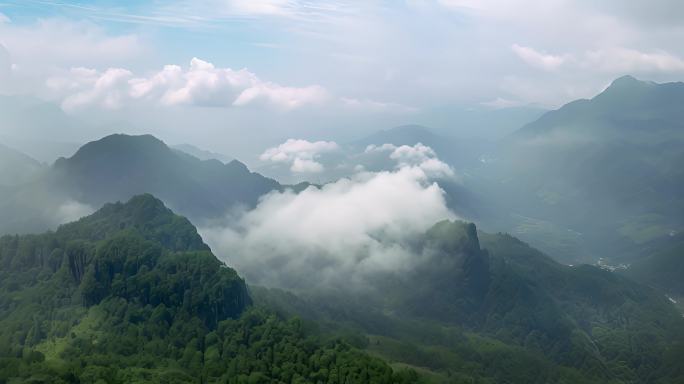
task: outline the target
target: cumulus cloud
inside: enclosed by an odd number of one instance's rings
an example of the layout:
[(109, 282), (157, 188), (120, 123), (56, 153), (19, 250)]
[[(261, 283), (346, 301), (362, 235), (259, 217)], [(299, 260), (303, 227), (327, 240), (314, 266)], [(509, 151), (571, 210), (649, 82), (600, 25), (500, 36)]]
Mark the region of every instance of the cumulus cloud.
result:
[(411, 167), (416, 167), (420, 169), (432, 178), (448, 178), (456, 176), (453, 169), (447, 164), (438, 159), (434, 150), (427, 146), (420, 143), (410, 146), (408, 145), (396, 146), (392, 144), (384, 144), (379, 146), (373, 145), (369, 145), (365, 150), (365, 154), (376, 152), (390, 152), (389, 158), (396, 161), (398, 168)]
[(184, 105), (210, 107), (235, 107), (258, 106), (284, 111), (289, 111), (308, 106), (336, 106), (375, 111), (379, 109), (388, 110), (409, 110), (401, 106), (371, 101), (354, 101), (351, 105), (348, 98), (336, 98), (320, 85), (312, 85), (300, 87), (284, 86), (262, 79), (246, 69), (237, 70), (217, 67), (213, 64), (193, 57), (187, 70), (177, 65), (166, 65), (161, 70), (144, 77), (137, 76), (129, 70), (121, 68), (110, 68), (103, 71), (79, 67), (71, 69), (68, 73), (58, 76), (52, 76), (46, 82), (47, 88), (54, 97), (62, 99), (62, 107), (68, 111), (87, 106), (96, 106), (112, 109), (118, 109), (133, 103), (144, 101), (166, 106)]
[(263, 104), (285, 110), (295, 109), (305, 105), (323, 103), (330, 97), (321, 86), (289, 87), (265, 81), (246, 69), (217, 68), (213, 64), (193, 57), (187, 70), (175, 65), (166, 65), (161, 70), (146, 77), (137, 77), (130, 71), (120, 68), (110, 68), (102, 72), (93, 69), (79, 68), (72, 69), (67, 75), (53, 77), (47, 80), (47, 87), (54, 93), (63, 96), (62, 106), (67, 110), (90, 105), (95, 105), (107, 108), (119, 108), (128, 103), (140, 101), (149, 101), (165, 105), (184, 105), (226, 107), (234, 106), (239, 107), (255, 104)]
[(291, 165), (291, 171), (297, 173), (318, 173), (324, 170), (323, 165), (315, 160), (322, 154), (332, 152), (339, 150), (337, 143), (330, 141), (321, 141), (311, 142), (306, 140), (296, 139), (288, 139), (287, 141), (275, 147), (270, 148), (260, 155), (260, 160), (265, 161), (279, 163), (287, 163)]
[(297, 195), (291, 191), (268, 194), (255, 209), (232, 221), (230, 225), (200, 228), (201, 234), (216, 253), (243, 274), (249, 283), (286, 288), (304, 288), (330, 284), (350, 288), (363, 285), (366, 278), (378, 272), (404, 271), (417, 263), (419, 257), (411, 249), (410, 240), (421, 234), (437, 221), (455, 216), (447, 209), (442, 190), (434, 183), (420, 167), (406, 166), (397, 170), (372, 173), (363, 173), (328, 184), (320, 188), (310, 187)]
[(323, 171), (325, 167), (321, 163), (311, 160), (303, 159), (299, 158), (295, 158), (293, 162), (291, 167), (291, 171), (297, 173), (319, 173)]
[[(377, 273), (398, 273), (409, 270), (425, 261), (426, 254), (415, 246), (424, 232), (439, 220), (456, 218), (446, 205), (444, 192), (438, 184), (446, 174), (452, 175), (453, 171), (440, 162), (430, 148), (421, 144), (413, 146), (384, 145), (369, 146), (364, 153), (352, 157), (383, 157), (389, 161), (385, 170), (367, 171), (363, 165), (357, 165), (351, 175), (326, 184), (319, 188), (312, 186), (297, 194), (292, 191), (274, 192), (262, 198), (256, 208), (250, 211), (228, 217), (225, 223), (200, 226), (201, 235), (216, 253), (245, 276), (250, 283), (291, 289), (334, 286), (340, 288), (366, 287)], [(311, 142), (290, 140), (281, 146), (272, 148), (263, 154), (266, 158), (286, 162), (303, 153), (310, 158), (321, 151), (336, 150), (338, 145), (330, 142)]]
[(48, 80), (48, 87), (56, 91), (67, 90), (67, 95), (63, 100), (61, 106), (66, 110), (73, 110), (81, 107), (95, 104), (110, 109), (116, 109), (121, 107), (129, 100), (128, 89), (128, 81), (132, 77), (132, 73), (124, 69), (116, 68), (112, 68), (108, 69), (102, 73), (91, 69), (83, 68), (73, 68), (70, 73), (71, 76), (64, 78), (55, 78)]

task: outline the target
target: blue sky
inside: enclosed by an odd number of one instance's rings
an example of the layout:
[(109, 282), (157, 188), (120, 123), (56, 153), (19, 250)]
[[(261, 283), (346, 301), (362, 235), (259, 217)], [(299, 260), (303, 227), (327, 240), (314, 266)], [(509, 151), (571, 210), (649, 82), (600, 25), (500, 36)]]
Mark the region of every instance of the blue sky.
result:
[(406, 0), (383, 1), (241, 0), (97, 1), (4, 0), (0, 2), (0, 93), (26, 94), (55, 103), (69, 115), (84, 119), (92, 118), (140, 126), (182, 140), (187, 121), (203, 123), (195, 129), (206, 144), (220, 131), (281, 139), (293, 136), (354, 136), (364, 129), (386, 128), (392, 124), (414, 122), (432, 110), (447, 107), (494, 109), (535, 105), (551, 109), (571, 100), (595, 95), (616, 78), (625, 74), (656, 81), (680, 80), (684, 74), (684, 18), (682, 2), (671, 0), (641, 2), (572, 0)]
[[(574, 97), (589, 94), (625, 71), (654, 78), (674, 77), (682, 72), (679, 48), (674, 43), (674, 34), (681, 35), (681, 26), (671, 18), (683, 8), (673, 1), (649, 1), (650, 12), (623, 6), (619, 1), (608, 1), (600, 9), (583, 0), (574, 2), (554, 0), (542, 3), (523, 0), (499, 1), (452, 0), (368, 1), (216, 0), (149, 2), (129, 1), (5, 1), (0, 10), (15, 26), (30, 27), (41, 20), (60, 20), (66, 23), (88, 23), (104, 36), (136, 36), (142, 52), (127, 60), (127, 68), (144, 71), (167, 64), (186, 65), (193, 56), (222, 67), (245, 68), (278, 82), (321, 84), (363, 96), (380, 96), (386, 88), (394, 102), (417, 100), (401, 93), (428, 92), (436, 99), (464, 102), (485, 102), (501, 98), (517, 104), (532, 103), (555, 105)], [(534, 79), (543, 77), (550, 72), (557, 78), (568, 77), (552, 95), (534, 91)], [(401, 91), (394, 76), (402, 76), (412, 89)], [(563, 68), (553, 68), (554, 56), (557, 62), (576, 62)], [(446, 91), (448, 87), (465, 88), (464, 92)], [(608, 64), (598, 71), (596, 61)], [(508, 83), (497, 87), (493, 80)]]

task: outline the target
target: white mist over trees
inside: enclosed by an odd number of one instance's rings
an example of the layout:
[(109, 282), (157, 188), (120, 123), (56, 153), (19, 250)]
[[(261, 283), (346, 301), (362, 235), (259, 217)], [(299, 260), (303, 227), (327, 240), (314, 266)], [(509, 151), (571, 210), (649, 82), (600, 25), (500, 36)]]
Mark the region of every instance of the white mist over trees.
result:
[(274, 192), (265, 196), (254, 210), (226, 220), (229, 224), (224, 226), (208, 226), (200, 229), (203, 237), (227, 263), (243, 273), (250, 283), (279, 287), (319, 287), (325, 284), (339, 285), (360, 284), (371, 273), (406, 270), (419, 261), (410, 246), (411, 239), (421, 235), (437, 221), (456, 218), (454, 214), (447, 208), (443, 190), (430, 177), (433, 169), (424, 170), (421, 166), (423, 162), (412, 164), (401, 162), (397, 170), (361, 173), (318, 187), (312, 186), (297, 194), (291, 191)]

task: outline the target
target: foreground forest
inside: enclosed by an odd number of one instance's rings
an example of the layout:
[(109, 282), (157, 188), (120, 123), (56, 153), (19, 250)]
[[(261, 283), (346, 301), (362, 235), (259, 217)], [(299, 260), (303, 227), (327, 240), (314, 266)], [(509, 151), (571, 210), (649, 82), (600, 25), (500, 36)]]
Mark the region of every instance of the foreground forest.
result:
[(578, 383), (671, 383), (684, 381), (680, 360), (684, 353), (682, 318), (665, 298), (655, 291), (595, 267), (564, 267), (513, 237), (478, 233), (473, 224), (445, 221), (435, 225), (416, 246), (430, 249), (431, 259), (410, 273), (387, 276), (365, 291), (343, 290), (292, 293), (255, 287), (250, 290), (236, 272), (215, 258), (188, 220), (173, 213), (152, 195), (139, 195), (124, 203), (107, 204), (94, 214), (41, 235), (4, 236), (0, 240), (0, 383), (127, 383), (138, 382), (187, 383), (215, 382), (228, 383)]
[(244, 281), (231, 269), (214, 257), (189, 221), (172, 213), (157, 198), (144, 194), (125, 203), (108, 204), (92, 215), (43, 235), (5, 236), (0, 241), (0, 382), (67, 383), (188, 383), (211, 382), (247, 383), (329, 383), (408, 383), (417, 380), (414, 371), (394, 371), (382, 360), (368, 356), (341, 340), (324, 338), (311, 333), (298, 319), (283, 319), (266, 310), (253, 307)]
[(446, 221), (437, 224), (426, 234), (425, 246), (438, 250), (435, 258), (413, 273), (378, 282), (376, 289), (356, 297), (339, 292), (301, 292), (297, 295), (274, 289), (254, 289), (255, 300), (285, 315), (297, 315), (332, 331), (356, 332), (366, 336), (365, 348), (372, 353), (398, 363), (409, 364), (438, 382), (542, 383), (670, 383), (684, 380), (680, 359), (684, 356), (684, 322), (670, 301), (656, 290), (638, 284), (616, 274), (588, 265), (572, 267), (562, 265), (510, 235), (477, 233), (473, 224)]

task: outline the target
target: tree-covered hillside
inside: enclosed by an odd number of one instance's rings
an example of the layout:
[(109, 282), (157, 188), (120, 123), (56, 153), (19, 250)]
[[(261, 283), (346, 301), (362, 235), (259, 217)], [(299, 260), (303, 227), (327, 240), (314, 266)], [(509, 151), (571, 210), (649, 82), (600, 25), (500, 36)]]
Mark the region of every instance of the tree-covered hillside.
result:
[(216, 259), (187, 219), (177, 216), (151, 195), (140, 195), (125, 203), (109, 204), (94, 214), (41, 235), (7, 236), (0, 238), (0, 383), (305, 383), (391, 383), (414, 382), (418, 378), (410, 371), (395, 372), (381, 360), (369, 357), (341, 341), (322, 339), (313, 335), (296, 319), (286, 321), (265, 310), (253, 308), (245, 283), (235, 271)]
[(473, 224), (446, 221), (437, 224), (427, 232), (419, 248), (428, 250), (420, 254), (429, 255), (424, 264), (407, 273), (379, 278), (374, 289), (356, 297), (339, 292), (299, 292), (295, 295), (275, 290), (257, 289), (254, 299), (284, 313), (298, 314), (336, 332), (360, 332), (370, 338), (367, 349), (388, 359), (424, 369), (436, 376), (435, 382), (467, 382), (472, 379), (495, 383), (567, 383), (584, 382), (607, 383), (669, 383), (684, 379), (684, 373), (678, 363), (684, 356), (684, 321), (674, 307), (661, 293), (620, 276), (589, 265), (571, 267), (562, 265), (510, 235), (478, 233)]
[(170, 148), (162, 141), (150, 135), (136, 136), (112, 135), (86, 144), (68, 159), (60, 159), (54, 164), (50, 183), (68, 191), (70, 198), (96, 206), (112, 201), (127, 199), (136, 194), (151, 193), (159, 197), (176, 210), (192, 217), (212, 217), (223, 214), (226, 209), (236, 204), (254, 206), (260, 196), (272, 190), (279, 189), (280, 185), (275, 181), (249, 171), (245, 165), (236, 160), (225, 164), (217, 160), (202, 160)]
[(679, 300), (684, 297), (684, 234), (673, 235), (668, 238), (650, 243), (636, 249), (634, 252), (639, 254), (642, 257), (635, 261), (626, 269), (621, 271), (628, 276), (645, 284), (658, 288)]
[(489, 227), (505, 228), (567, 263), (594, 262), (600, 257), (618, 262), (632, 262), (624, 257), (632, 249), (650, 241), (667, 237), (671, 233), (684, 231), (684, 198), (684, 174), (680, 165), (684, 160), (684, 123), (681, 105), (684, 101), (684, 84), (678, 82), (657, 84), (626, 76), (616, 80), (605, 90), (591, 99), (574, 101), (544, 115), (509, 137), (491, 157), (496, 160), (483, 166), (478, 174), (489, 181), (476, 190), (503, 209), (491, 221)]

